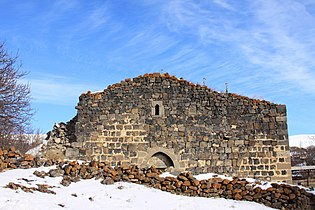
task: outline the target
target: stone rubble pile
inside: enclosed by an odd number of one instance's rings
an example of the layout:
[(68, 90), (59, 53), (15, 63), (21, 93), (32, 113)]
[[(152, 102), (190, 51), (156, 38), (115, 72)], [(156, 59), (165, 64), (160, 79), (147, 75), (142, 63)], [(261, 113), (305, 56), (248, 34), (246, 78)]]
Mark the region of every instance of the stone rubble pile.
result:
[[(22, 155), (15, 147), (11, 147), (7, 149), (1, 149), (0, 147), (0, 172), (6, 169), (13, 169), (20, 168), (24, 169), (38, 167), (44, 165), (45, 163), (42, 159), (33, 156), (29, 154), (26, 154)], [(52, 166), (52, 161), (47, 161), (46, 165), (50, 163)]]
[(315, 195), (307, 192), (299, 187), (282, 184), (272, 183), (268, 189), (263, 189), (258, 185), (261, 183), (252, 183), (242, 179), (234, 178), (233, 180), (217, 178), (218, 177), (199, 181), (189, 172), (182, 173), (175, 177), (168, 177), (164, 178), (160, 176), (161, 171), (153, 167), (144, 169), (140, 169), (136, 166), (123, 165), (119, 167), (112, 167), (108, 164), (104, 162), (92, 161), (88, 163), (84, 163), (80, 164), (76, 161), (66, 161), (58, 165), (57, 169), (52, 169), (48, 172), (34, 172), (51, 177), (59, 176), (63, 176), (62, 185), (69, 186), (72, 182), (76, 182), (82, 179), (92, 179), (90, 178), (100, 179), (102, 184), (112, 184), (119, 181), (125, 181), (148, 186), (175, 194), (189, 196), (212, 197), (219, 197), (229, 199), (248, 201), (252, 201), (263, 204), (270, 207), (279, 209), (310, 210), (315, 210)]
[(44, 156), (48, 158), (49, 159), (64, 159), (66, 155), (67, 158), (72, 158), (78, 156), (78, 151), (73, 149), (73, 143), (76, 143), (75, 129), (75, 125), (77, 118), (75, 117), (66, 123), (63, 122), (57, 123), (54, 125), (52, 130), (47, 133), (47, 145), (42, 146), (42, 153), (44, 153)]
[[(199, 181), (189, 172), (180, 173), (177, 177), (166, 177), (164, 178), (160, 176), (162, 172), (154, 167), (141, 169), (133, 165), (125, 165), (113, 167), (109, 164), (105, 162), (92, 161), (79, 164), (77, 161), (46, 161), (42, 159), (36, 158), (30, 155), (22, 155), (13, 147), (7, 150), (0, 150), (0, 171), (6, 169), (25, 168), (38, 167), (43, 165), (47, 166), (56, 165), (56, 169), (52, 169), (47, 172), (41, 171), (35, 171), (34, 174), (42, 178), (46, 176), (53, 177), (63, 177), (61, 184), (68, 187), (72, 182), (77, 182), (83, 179), (99, 179), (102, 184), (112, 184), (119, 181), (124, 181), (144, 185), (179, 195), (207, 197), (218, 197), (237, 200), (252, 201), (263, 204), (270, 207), (283, 210), (315, 210), (315, 195), (307, 192), (299, 187), (282, 184), (272, 183), (270, 188), (264, 189), (257, 185), (261, 183), (252, 183), (242, 179), (234, 178), (233, 180), (223, 179), (217, 177)], [(50, 186), (38, 186), (38, 188), (30, 188), (14, 183), (9, 183), (6, 187), (16, 190), (20, 188), (26, 192), (41, 191), (39, 192), (53, 193), (53, 191), (49, 190)]]
[(47, 140), (50, 139), (51, 141), (52, 142), (58, 144), (63, 144), (66, 146), (70, 146), (70, 144), (74, 141), (76, 141), (76, 136), (74, 135), (75, 131), (75, 127), (76, 117), (75, 117), (66, 123), (60, 122), (62, 123), (57, 123), (53, 126), (53, 130), (48, 132), (47, 135)]

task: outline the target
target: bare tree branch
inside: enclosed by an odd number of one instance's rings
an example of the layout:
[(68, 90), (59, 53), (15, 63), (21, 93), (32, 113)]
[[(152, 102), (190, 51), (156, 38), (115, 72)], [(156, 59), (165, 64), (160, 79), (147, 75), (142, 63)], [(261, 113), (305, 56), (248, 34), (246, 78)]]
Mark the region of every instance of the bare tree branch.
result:
[(5, 48), (4, 43), (0, 43), (0, 147), (7, 146), (16, 141), (19, 140), (23, 141), (22, 137), (27, 131), (29, 127), (31, 119), (34, 113), (33, 112), (30, 105), (30, 88), (28, 84), (23, 84), (19, 81), (24, 78), (26, 74), (26, 72), (20, 70), (21, 65), (16, 64), (18, 55), (14, 56), (9, 55)]

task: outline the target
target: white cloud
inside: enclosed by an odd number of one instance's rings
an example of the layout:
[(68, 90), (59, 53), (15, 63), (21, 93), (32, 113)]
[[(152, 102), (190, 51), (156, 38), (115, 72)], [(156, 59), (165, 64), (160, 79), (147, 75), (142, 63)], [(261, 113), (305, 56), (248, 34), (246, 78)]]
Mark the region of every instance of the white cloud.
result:
[(238, 11), (229, 12), (229, 14), (224, 13), (220, 10), (213, 10), (213, 3), (206, 2), (197, 3), (194, 1), (188, 0), (183, 1), (173, 1), (168, 4), (164, 6), (164, 14), (166, 23), (170, 31), (186, 34), (193, 34), (198, 36), (200, 42), (204, 44), (211, 44), (215, 43), (219, 41), (232, 42), (238, 41), (242, 37), (243, 33), (238, 26), (240, 22), (238, 15), (239, 15)]
[[(315, 54), (314, 50), (315, 44), (315, 18), (301, 2), (291, 0), (283, 4), (277, 1), (267, 0), (251, 2), (251, 1), (245, 2), (242, 6), (247, 7), (242, 10), (236, 9), (226, 1), (220, 0), (215, 0), (214, 3), (226, 8), (231, 8), (227, 13), (219, 13), (211, 9), (209, 2), (197, 3), (194, 1), (185, 0), (187, 1), (172, 1), (166, 7), (165, 13), (169, 30), (178, 33), (187, 33), (199, 39), (200, 43), (206, 46), (220, 44), (239, 54), (248, 64), (252, 65), (247, 74), (242, 75), (250, 78), (254, 75), (260, 75), (262, 79), (257, 81), (261, 86), (265, 86), (266, 78), (271, 83), (280, 83), (278, 84), (285, 83), (292, 86), (296, 89), (315, 94)], [(269, 88), (272, 92), (273, 85)]]
[[(251, 34), (261, 34), (263, 39), (255, 37), (252, 41), (248, 42), (247, 44), (243, 43), (246, 47), (244, 52), (252, 62), (258, 64), (276, 73), (275, 77), (281, 81), (286, 81), (292, 83), (305, 91), (315, 93), (315, 76), (314, 72), (315, 68), (315, 54), (313, 50), (315, 46), (315, 42), (313, 38), (315, 35), (315, 19), (306, 11), (304, 6), (298, 2), (292, 1), (288, 2), (290, 5), (284, 5), (271, 1), (261, 1), (259, 4), (255, 5), (255, 16), (260, 23), (262, 23), (260, 28), (256, 28), (251, 31)], [(305, 27), (301, 22), (305, 23)]]
[(23, 80), (22, 82), (30, 84), (32, 98), (35, 103), (42, 103), (62, 105), (74, 105), (78, 102), (78, 98), (82, 93), (87, 91), (94, 87), (94, 91), (96, 89), (94, 85), (83, 84), (77, 83), (73, 83), (70, 79), (61, 76), (53, 75), (44, 75), (40, 78)]

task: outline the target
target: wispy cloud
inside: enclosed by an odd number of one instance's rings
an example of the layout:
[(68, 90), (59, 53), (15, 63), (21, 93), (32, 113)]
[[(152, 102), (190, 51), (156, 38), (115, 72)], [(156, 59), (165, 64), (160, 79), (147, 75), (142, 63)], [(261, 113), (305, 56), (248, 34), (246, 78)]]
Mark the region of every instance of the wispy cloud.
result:
[(37, 22), (42, 26), (40, 27), (44, 30), (48, 30), (47, 29), (50, 25), (51, 24), (63, 18), (66, 13), (76, 8), (78, 4), (78, 2), (74, 0), (58, 0), (53, 3), (44, 15), (36, 16), (34, 17), (39, 18)]
[[(313, 50), (315, 46), (315, 40), (311, 37), (315, 37), (315, 20), (313, 15), (307, 11), (306, 7), (301, 2), (291, 0), (289, 4), (284, 5), (279, 2), (266, 0), (253, 2), (249, 1), (244, 3), (247, 12), (243, 12), (239, 6), (230, 4), (223, 0), (216, 0), (212, 2), (198, 2), (187, 0), (183, 1), (173, 1), (166, 5), (165, 15), (169, 30), (178, 33), (186, 33), (197, 38), (202, 45), (207, 46), (220, 46), (230, 49), (235, 52), (251, 66), (247, 66), (248, 70), (240, 70), (244, 76), (249, 78), (251, 82), (253, 77), (260, 75), (261, 79), (256, 79), (257, 83), (251, 85), (256, 88), (258, 84), (266, 90), (266, 78), (271, 83), (278, 84), (279, 88), (283, 88), (287, 91), (282, 83), (290, 83), (290, 87), (315, 94), (315, 54)], [(226, 9), (226, 12), (216, 11), (209, 9), (213, 3)], [(235, 57), (226, 57), (233, 62), (235, 62)], [(268, 90), (273, 91), (274, 86), (271, 86)]]
[(38, 103), (52, 104), (61, 105), (75, 105), (78, 101), (78, 97), (84, 92), (88, 90), (96, 90), (95, 86), (91, 84), (87, 84), (75, 83), (70, 79), (62, 76), (54, 75), (43, 75), (39, 78), (31, 79), (24, 79), (22, 82), (30, 84), (33, 102)]
[(135, 51), (130, 55), (133, 57), (143, 58), (149, 55), (151, 57), (161, 54), (167, 51), (178, 44), (178, 41), (167, 35), (163, 33), (155, 31), (152, 27), (142, 31), (134, 33), (133, 38), (132, 38), (125, 44), (119, 49), (116, 52), (120, 53), (125, 50), (131, 50)]
[(92, 34), (90, 33), (98, 32), (108, 24), (111, 18), (111, 13), (108, 7), (110, 7), (105, 3), (93, 3), (90, 9), (88, 7), (82, 15), (82, 21), (78, 22), (75, 22), (74, 26), (72, 26), (70, 31), (68, 32), (72, 34), (81, 33), (85, 35)]
[(214, 10), (210, 8), (217, 4), (206, 1), (197, 3), (195, 1), (187, 0), (183, 1), (173, 1), (166, 5), (165, 6), (165, 17), (169, 30), (181, 33), (188, 34), (194, 34), (198, 36), (201, 43), (206, 44), (212, 44), (219, 41), (229, 41), (229, 42), (237, 40), (241, 36), (241, 32), (237, 26), (239, 21), (235, 13), (229, 11), (225, 13), (220, 10)]
[(244, 52), (253, 63), (258, 64), (275, 73), (276, 78), (280, 81), (286, 81), (292, 83), (302, 90), (315, 93), (315, 76), (314, 72), (315, 68), (315, 54), (313, 50), (315, 46), (315, 40), (310, 37), (315, 37), (315, 18), (307, 12), (304, 5), (298, 2), (291, 1), (290, 7), (273, 1), (262, 1), (252, 6), (255, 10), (255, 16), (261, 24), (261, 27), (252, 29), (251, 34), (259, 34), (260, 36), (253, 36), (254, 39), (246, 44), (242, 42)]
[(109, 17), (109, 12), (107, 8), (108, 7), (103, 6), (103, 7), (95, 9), (96, 10), (92, 11), (88, 18), (87, 23), (92, 28), (97, 28), (101, 27), (108, 21)]
[(229, 10), (235, 10), (234, 7), (225, 0), (213, 0), (214, 3), (217, 4), (222, 7)]

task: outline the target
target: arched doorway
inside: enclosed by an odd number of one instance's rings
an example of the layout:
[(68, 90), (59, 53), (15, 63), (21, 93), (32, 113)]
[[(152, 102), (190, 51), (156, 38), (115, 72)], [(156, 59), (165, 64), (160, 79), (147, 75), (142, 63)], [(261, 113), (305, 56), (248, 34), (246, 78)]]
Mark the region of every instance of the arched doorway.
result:
[(165, 170), (165, 169), (170, 167), (174, 167), (174, 164), (172, 160), (169, 156), (162, 152), (157, 152), (149, 158), (148, 163), (149, 166), (154, 166), (158, 169)]

